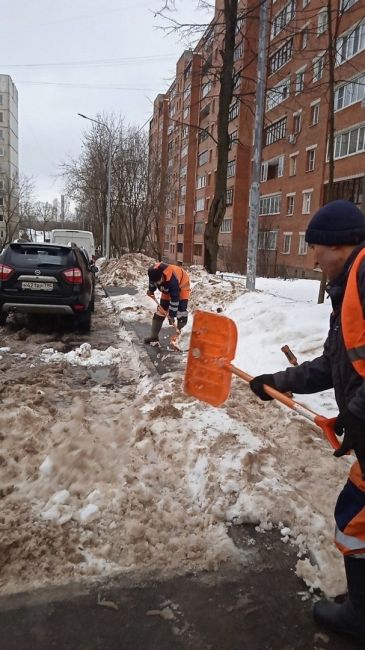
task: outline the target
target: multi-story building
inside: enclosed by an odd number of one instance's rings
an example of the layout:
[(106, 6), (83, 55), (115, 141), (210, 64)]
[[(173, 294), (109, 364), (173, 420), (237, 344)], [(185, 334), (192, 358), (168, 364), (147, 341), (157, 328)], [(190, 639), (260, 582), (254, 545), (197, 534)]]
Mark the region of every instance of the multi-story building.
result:
[[(338, 0), (332, 6), (332, 20), (328, 24), (328, 11), (322, 0), (272, 0), (269, 30), (265, 114), (263, 118), (263, 137), (260, 194), (258, 254), (258, 273), (271, 275), (313, 277), (313, 261), (304, 239), (306, 226), (311, 215), (321, 205), (332, 198), (347, 198), (364, 208), (365, 192), (365, 31), (364, 4), (362, 0)], [(196, 62), (193, 105), (189, 106), (189, 123), (185, 106), (181, 117), (173, 91), (182, 80), (187, 53), (179, 60), (176, 78), (166, 96), (170, 113), (176, 113), (176, 125), (183, 121), (184, 138), (189, 140), (188, 150), (180, 146), (179, 152), (188, 156), (189, 175), (183, 177), (186, 162), (183, 155), (170, 156), (173, 124), (169, 124), (170, 134), (167, 170), (168, 187), (175, 203), (170, 214), (171, 226), (168, 232), (168, 260), (202, 264), (203, 260), (204, 229), (214, 188), (217, 159), (217, 122), (220, 54), (222, 30), (217, 28), (222, 2), (217, 0), (215, 18), (190, 56)], [(227, 209), (220, 231), (218, 268), (245, 271), (251, 176), (252, 144), (258, 34), (257, 4), (248, 0), (245, 12), (240, 4), (234, 60), (234, 96), (230, 108), (228, 129), (230, 145), (227, 175)], [(331, 132), (334, 139), (334, 161), (330, 160), (329, 144)]]
[(18, 163), (18, 95), (17, 90), (10, 76), (0, 74), (0, 244), (6, 241), (13, 236), (12, 228), (17, 219), (17, 212), (16, 207), (17, 203)]

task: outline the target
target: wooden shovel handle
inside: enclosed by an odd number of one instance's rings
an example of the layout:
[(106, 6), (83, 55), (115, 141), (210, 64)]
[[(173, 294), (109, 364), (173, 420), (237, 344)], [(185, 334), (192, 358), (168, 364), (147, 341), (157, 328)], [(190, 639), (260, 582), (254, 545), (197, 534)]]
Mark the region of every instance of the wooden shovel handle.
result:
[[(336, 421), (336, 418), (326, 418), (314, 412), (310, 409), (292, 399), (287, 395), (268, 385), (264, 384), (264, 389), (267, 394), (278, 401), (282, 403), (300, 415), (311, 421), (318, 426), (322, 430), (331, 446), (335, 449), (339, 449), (340, 445), (334, 430), (334, 425)], [(248, 383), (254, 378), (252, 376), (229, 363), (223, 362), (222, 365), (233, 374), (243, 379)]]

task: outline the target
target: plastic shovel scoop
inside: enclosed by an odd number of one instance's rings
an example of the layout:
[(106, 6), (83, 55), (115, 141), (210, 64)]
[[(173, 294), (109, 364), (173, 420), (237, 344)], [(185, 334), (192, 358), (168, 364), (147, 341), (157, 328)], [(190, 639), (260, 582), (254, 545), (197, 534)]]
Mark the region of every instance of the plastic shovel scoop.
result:
[[(188, 358), (184, 382), (184, 389), (186, 393), (213, 406), (219, 406), (225, 402), (229, 395), (233, 374), (248, 382), (254, 377), (236, 367), (231, 362), (235, 356), (237, 341), (237, 329), (234, 321), (225, 316), (203, 311), (196, 311), (194, 315)], [(333, 449), (338, 449), (340, 445), (334, 430), (334, 424), (337, 418), (329, 418), (319, 415), (272, 387), (265, 385), (264, 387), (267, 394), (315, 424), (322, 430)]]

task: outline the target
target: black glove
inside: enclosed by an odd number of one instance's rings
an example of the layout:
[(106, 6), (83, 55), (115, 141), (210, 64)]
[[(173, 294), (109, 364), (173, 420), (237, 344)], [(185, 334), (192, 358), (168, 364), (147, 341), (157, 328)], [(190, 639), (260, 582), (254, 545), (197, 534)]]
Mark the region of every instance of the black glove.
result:
[(361, 469), (363, 480), (365, 480), (365, 420), (363, 420), (354, 415), (351, 411), (346, 410), (339, 413), (335, 423), (335, 432), (338, 436), (345, 435), (340, 448), (334, 452), (334, 457), (340, 457), (346, 454), (351, 450), (354, 451)]
[(274, 378), (272, 374), (262, 374), (252, 379), (249, 383), (250, 388), (261, 400), (266, 401), (272, 400), (273, 398), (267, 394), (264, 390), (263, 385), (266, 384), (276, 389)]

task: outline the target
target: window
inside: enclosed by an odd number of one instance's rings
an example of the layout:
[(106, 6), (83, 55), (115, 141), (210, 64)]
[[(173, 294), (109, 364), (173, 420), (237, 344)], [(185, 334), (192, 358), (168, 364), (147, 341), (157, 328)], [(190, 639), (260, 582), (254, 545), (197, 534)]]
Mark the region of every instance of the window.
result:
[(179, 234), (183, 234), (184, 232), (184, 223), (179, 223), (177, 227), (177, 232), (178, 236)]
[(190, 107), (186, 107), (183, 112), (183, 117), (184, 121), (188, 119), (189, 117), (190, 111)]
[(195, 222), (194, 227), (194, 234), (202, 234), (203, 232), (204, 226), (204, 222), (200, 221), (199, 222)]
[(281, 194), (272, 195), (268, 196), (260, 197), (259, 215), (262, 216), (274, 214), (280, 214), (281, 206)]
[(289, 157), (289, 176), (294, 176), (296, 175), (297, 167), (297, 160), (298, 156), (297, 154)]
[(306, 151), (306, 170), (307, 172), (312, 171), (314, 171), (315, 165), (315, 148), (313, 148)]
[(203, 253), (203, 249), (202, 244), (194, 244), (193, 247), (193, 254), (198, 257), (201, 257)]
[(5, 155), (5, 152), (4, 147), (1, 146), (0, 149), (0, 155), (1, 157)]
[(182, 185), (180, 188), (180, 196), (181, 198), (185, 198), (186, 194), (186, 185)]
[(348, 33), (337, 39), (337, 46), (336, 65), (341, 65), (345, 61), (351, 58), (361, 51), (365, 48), (365, 20), (363, 22), (352, 28)]
[(311, 105), (310, 110), (310, 122), (312, 126), (318, 124), (319, 122), (319, 115), (320, 103), (318, 102), (316, 103)]
[(309, 214), (311, 211), (311, 202), (313, 190), (304, 190), (303, 192), (303, 196), (302, 213), (305, 214)]
[(302, 118), (301, 112), (299, 112), (294, 114), (293, 115), (293, 133), (296, 134), (300, 133), (301, 129), (301, 116)]
[(202, 198), (198, 198), (196, 201), (196, 212), (204, 210), (205, 202), (205, 200), (203, 196)]
[(300, 34), (300, 38), (299, 45), (300, 50), (302, 50), (306, 48), (308, 43), (308, 27), (306, 26), (301, 30)]
[(354, 5), (357, 1), (358, 0), (342, 0), (341, 3), (341, 10), (343, 13), (345, 12)]
[(234, 189), (232, 188), (228, 188), (226, 192), (226, 205), (228, 206), (233, 205), (233, 201)]
[(186, 164), (184, 165), (180, 168), (180, 177), (185, 177), (187, 173), (187, 166)]
[(233, 146), (237, 144), (238, 138), (238, 130), (235, 130), (229, 134), (229, 150), (231, 150)]
[(291, 59), (293, 52), (293, 36), (269, 58), (269, 74), (272, 74), (278, 70), (282, 67)]
[(222, 223), (220, 227), (220, 232), (223, 233), (231, 233), (232, 231), (232, 219), (223, 219)]
[(183, 99), (186, 100), (190, 95), (191, 91), (191, 87), (189, 84), (185, 89), (183, 95)]
[(305, 68), (298, 71), (295, 76), (295, 94), (298, 94), (304, 91), (304, 84)]
[(327, 29), (328, 25), (328, 17), (327, 8), (326, 8), (324, 9), (323, 9), (318, 12), (317, 25), (317, 34), (318, 36), (324, 34)]
[(335, 96), (334, 103), (335, 111), (339, 110), (355, 103), (365, 98), (365, 74), (363, 74), (358, 77), (339, 87), (335, 91)]
[(0, 112), (0, 122), (3, 122), (3, 112)]
[(243, 41), (242, 41), (235, 47), (234, 52), (234, 57), (233, 55), (234, 62), (238, 61), (242, 57), (244, 49)]
[(200, 166), (208, 162), (209, 157), (209, 153), (208, 150), (204, 150), (198, 157), (198, 166)]
[(295, 194), (289, 194), (291, 195), (287, 195), (287, 207), (286, 211), (288, 216), (290, 216), (294, 214), (295, 200)]
[(234, 160), (230, 161), (229, 160), (227, 167), (227, 178), (230, 178), (235, 176), (236, 165), (236, 161)]
[(292, 237), (292, 233), (290, 232), (291, 233), (284, 232), (283, 235), (283, 254), (290, 254), (291, 244)]
[(204, 129), (198, 131), (198, 142), (199, 144), (204, 141), (209, 137), (209, 133), (208, 130)]
[(305, 234), (304, 232), (300, 232), (299, 235), (299, 239), (298, 254), (301, 255), (305, 255), (307, 254), (308, 246), (307, 242), (305, 240)]
[(199, 189), (207, 186), (207, 175), (205, 174), (203, 175), (197, 176), (196, 183), (196, 188)]
[(202, 98), (205, 98), (209, 93), (212, 87), (212, 83), (213, 82), (209, 81), (203, 85), (202, 88)]
[(185, 204), (179, 204), (178, 207), (178, 215), (180, 216), (184, 215), (185, 211)]
[(277, 250), (277, 243), (278, 231), (259, 231), (258, 236), (258, 250)]
[(271, 34), (271, 39), (275, 38), (293, 18), (295, 15), (295, 0), (290, 0), (290, 2), (286, 5), (280, 11), (274, 18), (272, 23)]
[(334, 150), (334, 158), (337, 159), (345, 157), (349, 155), (361, 152), (365, 150), (365, 124), (348, 131), (335, 135)]
[(182, 242), (178, 242), (176, 246), (177, 246), (177, 252), (179, 253), (183, 253), (183, 244)]
[(229, 121), (231, 121), (236, 118), (239, 114), (239, 102), (237, 101), (235, 101), (235, 103), (230, 105), (229, 112)]
[(284, 165), (284, 161), (285, 157), (283, 155), (264, 162), (261, 166), (261, 181), (263, 182), (267, 180), (270, 180), (274, 178), (278, 178), (283, 176)]
[(323, 75), (324, 63), (324, 56), (322, 53), (322, 55), (313, 59), (313, 83), (317, 82), (321, 79)]
[[(365, 191), (365, 186), (363, 182), (363, 177), (362, 175), (350, 178), (335, 182), (333, 186), (333, 200), (338, 199), (346, 199), (360, 206), (362, 205), (363, 191), (363, 187)], [(328, 184), (325, 184), (325, 193), (324, 197), (325, 199), (325, 203), (329, 201), (328, 194)]]
[(3, 105), (3, 96), (4, 95), (0, 94), (0, 105)]
[(285, 137), (287, 129), (287, 117), (285, 117), (265, 128), (264, 133), (264, 145), (269, 145)]
[(181, 150), (181, 158), (185, 157), (187, 155), (188, 151), (188, 145), (185, 145)]
[(289, 96), (290, 92), (290, 77), (287, 78), (276, 85), (271, 89), (267, 91), (266, 100), (266, 110), (270, 110), (281, 103)]

